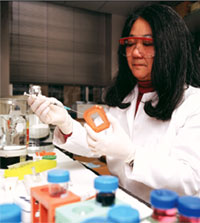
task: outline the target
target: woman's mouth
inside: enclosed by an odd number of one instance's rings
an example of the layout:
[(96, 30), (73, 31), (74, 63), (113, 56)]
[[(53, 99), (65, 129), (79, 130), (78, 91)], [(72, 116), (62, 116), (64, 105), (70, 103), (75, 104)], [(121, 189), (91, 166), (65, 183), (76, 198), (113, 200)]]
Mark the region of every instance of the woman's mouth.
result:
[(138, 67), (146, 66), (146, 64), (133, 64), (133, 66)]

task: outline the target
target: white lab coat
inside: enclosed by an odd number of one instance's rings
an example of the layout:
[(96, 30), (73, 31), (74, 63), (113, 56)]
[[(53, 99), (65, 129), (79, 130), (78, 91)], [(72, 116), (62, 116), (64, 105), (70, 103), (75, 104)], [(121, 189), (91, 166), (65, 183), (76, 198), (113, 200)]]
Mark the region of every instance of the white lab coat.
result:
[[(136, 116), (134, 116), (138, 90), (137, 85), (134, 90), (125, 98), (125, 101), (131, 101), (131, 105), (127, 109), (109, 108), (107, 112), (118, 118), (121, 126), (130, 137), (136, 150), (134, 163), (134, 167), (132, 168), (122, 160), (107, 157), (107, 161), (108, 167), (111, 173), (119, 177), (120, 185), (145, 201), (149, 202), (149, 196), (152, 189), (164, 188), (173, 190), (179, 193), (179, 195), (200, 195), (200, 89), (190, 87), (185, 90), (184, 99), (180, 105), (173, 113), (170, 121), (162, 121), (149, 117), (144, 111), (143, 106), (145, 101), (152, 99), (156, 104), (156, 96), (155, 92), (145, 93), (139, 105)], [(68, 138), (66, 143), (64, 143), (63, 137), (58, 129), (55, 130), (54, 137), (54, 144), (61, 148), (73, 153), (85, 156), (93, 156), (86, 142), (86, 133), (84, 128), (76, 121), (73, 122), (73, 132), (72, 136)], [(109, 129), (99, 133), (106, 134)]]

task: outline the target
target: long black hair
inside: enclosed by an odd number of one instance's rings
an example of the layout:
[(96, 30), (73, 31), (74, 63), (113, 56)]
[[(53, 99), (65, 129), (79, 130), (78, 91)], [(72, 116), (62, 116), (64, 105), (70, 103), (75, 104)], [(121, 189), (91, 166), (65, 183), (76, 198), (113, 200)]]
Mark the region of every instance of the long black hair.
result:
[[(172, 113), (181, 101), (183, 97), (184, 91), (189, 85), (196, 87), (200, 87), (200, 60), (196, 49), (193, 44), (192, 36), (182, 18), (169, 6), (158, 4), (153, 4), (138, 10), (128, 17), (124, 26), (121, 37), (128, 37), (133, 24), (140, 16), (147, 21), (151, 27), (154, 41), (155, 55), (151, 75), (152, 84), (158, 96), (158, 103), (152, 107), (152, 101), (146, 101), (144, 108), (145, 112), (151, 117), (161, 120), (167, 120), (171, 118)], [(105, 103), (110, 106), (122, 108), (127, 108), (130, 104), (130, 102), (126, 103), (121, 102), (131, 92), (137, 83), (137, 80), (134, 76), (129, 68), (126, 57), (123, 56), (121, 52), (125, 50), (124, 46), (119, 46), (118, 53), (118, 63), (119, 67), (117, 76), (114, 79), (111, 85), (107, 90), (105, 97)]]

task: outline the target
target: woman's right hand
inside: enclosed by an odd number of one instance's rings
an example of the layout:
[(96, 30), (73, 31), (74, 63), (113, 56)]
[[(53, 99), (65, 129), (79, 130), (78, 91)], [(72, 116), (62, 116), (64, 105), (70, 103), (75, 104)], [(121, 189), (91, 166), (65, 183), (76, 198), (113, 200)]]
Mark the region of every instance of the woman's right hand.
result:
[(45, 96), (40, 95), (38, 96), (33, 95), (28, 98), (28, 103), (30, 106), (32, 110), (39, 118), (43, 123), (48, 124), (56, 125), (64, 134), (70, 134), (72, 131), (72, 127), (73, 121), (71, 117), (68, 113), (66, 109), (64, 107), (62, 103), (55, 98), (49, 98)]

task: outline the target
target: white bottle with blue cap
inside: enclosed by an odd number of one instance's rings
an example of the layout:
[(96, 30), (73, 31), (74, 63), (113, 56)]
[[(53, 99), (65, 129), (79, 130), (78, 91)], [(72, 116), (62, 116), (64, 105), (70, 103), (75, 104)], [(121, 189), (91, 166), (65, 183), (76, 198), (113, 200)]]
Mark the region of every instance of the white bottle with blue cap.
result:
[(96, 198), (97, 203), (101, 204), (103, 206), (109, 206), (114, 204), (115, 200), (115, 192), (118, 187), (118, 178), (114, 176), (107, 175), (104, 175), (96, 177), (94, 183), (94, 187), (97, 191)]
[(61, 169), (54, 169), (56, 170), (52, 170), (48, 171), (47, 179), (49, 183), (49, 195), (53, 197), (65, 197), (67, 196), (68, 188), (68, 183), (70, 179), (69, 172), (69, 171)]
[(179, 197), (178, 202), (178, 208), (179, 218), (179, 222), (195, 223), (199, 223), (200, 221), (200, 199), (199, 197), (189, 196), (181, 196), (183, 197)]
[(20, 219), (22, 218), (21, 213), (22, 211), (19, 205), (12, 203), (8, 203), (4, 204), (1, 204), (0, 207), (0, 223), (21, 223), (22, 220)]

